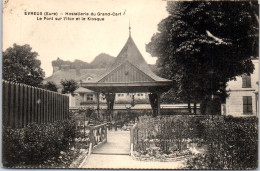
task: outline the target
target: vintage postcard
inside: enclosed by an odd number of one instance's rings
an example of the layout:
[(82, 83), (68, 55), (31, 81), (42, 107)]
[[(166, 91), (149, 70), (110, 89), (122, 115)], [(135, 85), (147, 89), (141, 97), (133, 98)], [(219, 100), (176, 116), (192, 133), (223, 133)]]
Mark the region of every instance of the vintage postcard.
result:
[(258, 98), (259, 80), (259, 3), (255, 1), (187, 1), (165, 0), (36, 0), (4, 0), (2, 4), (3, 23), (2, 40), (2, 168), (35, 168), (92, 169), (128, 169), (235, 170), (258, 169), (258, 129), (259, 103)]

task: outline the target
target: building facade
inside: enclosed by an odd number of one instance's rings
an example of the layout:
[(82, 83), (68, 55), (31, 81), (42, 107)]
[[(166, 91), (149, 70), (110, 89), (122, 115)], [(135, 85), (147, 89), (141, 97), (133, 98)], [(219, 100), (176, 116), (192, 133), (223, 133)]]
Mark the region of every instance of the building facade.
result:
[[(73, 106), (75, 107), (87, 105), (96, 104), (97, 102), (97, 93), (88, 89), (81, 87), (80, 87), (76, 90), (75, 90), (73, 98), (75, 99), (74, 105)], [(141, 104), (145, 103), (145, 104), (149, 103), (149, 100), (148, 93), (116, 93), (115, 98), (115, 103), (118, 104), (128, 104), (137, 103)], [(99, 101), (102, 105), (102, 103), (106, 103), (106, 99), (104, 94), (100, 93), (99, 96)]]
[[(93, 79), (101, 74), (107, 70), (105, 68), (93, 69), (72, 69), (69, 65), (65, 65), (57, 66), (53, 65), (53, 74), (49, 77), (44, 80), (43, 83), (44, 85), (48, 81), (54, 82), (57, 86), (58, 87), (58, 91), (61, 92), (62, 91), (62, 87), (60, 83), (61, 81), (66, 79), (68, 80), (72, 79), (76, 81), (79, 86), (81, 82), (83, 82), (88, 81)], [(70, 106), (73, 107), (77, 107), (81, 106), (94, 104), (97, 103), (97, 96), (96, 92), (93, 91), (86, 88), (80, 87), (78, 89), (74, 91), (74, 95), (70, 98), (71, 103)], [(132, 103), (133, 99), (138, 103), (149, 103), (148, 93), (116, 93), (115, 99), (115, 103), (122, 104), (128, 104)], [(100, 93), (99, 98), (100, 103), (106, 103), (106, 100), (104, 94)]]
[(230, 115), (238, 117), (253, 116), (258, 116), (258, 86), (259, 78), (258, 71), (259, 73), (258, 62), (259, 64), (258, 59), (253, 59), (252, 61), (254, 65), (255, 69), (253, 73), (250, 75), (245, 75), (238, 77), (237, 76), (235, 80), (228, 82), (227, 89), (229, 92), (229, 96), (226, 100), (226, 104), (222, 105), (222, 114), (225, 115)]

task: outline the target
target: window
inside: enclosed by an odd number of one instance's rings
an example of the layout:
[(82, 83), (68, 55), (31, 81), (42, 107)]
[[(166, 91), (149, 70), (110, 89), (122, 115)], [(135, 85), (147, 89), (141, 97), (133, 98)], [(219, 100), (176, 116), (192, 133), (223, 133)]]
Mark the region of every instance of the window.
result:
[(247, 75), (243, 75), (242, 78), (242, 88), (251, 88), (251, 76)]
[(122, 98), (124, 95), (125, 94), (121, 94)]
[(106, 100), (105, 96), (106, 95), (102, 94), (102, 99), (105, 100)]
[(252, 96), (243, 96), (243, 113), (246, 114), (252, 114)]
[(88, 78), (84, 78), (83, 81), (87, 81), (93, 79), (92, 77), (86, 77)]
[(119, 98), (121, 94), (118, 94), (118, 96)]
[(93, 100), (93, 94), (87, 94), (87, 101)]

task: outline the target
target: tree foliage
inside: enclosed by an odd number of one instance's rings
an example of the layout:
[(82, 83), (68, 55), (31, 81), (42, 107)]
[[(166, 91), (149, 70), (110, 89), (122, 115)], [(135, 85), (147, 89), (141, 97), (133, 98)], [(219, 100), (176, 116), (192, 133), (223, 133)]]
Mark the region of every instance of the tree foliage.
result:
[(61, 80), (61, 84), (63, 87), (62, 92), (63, 94), (67, 94), (68, 93), (73, 94), (73, 93), (78, 87), (78, 85), (76, 81), (74, 80), (68, 80), (64, 79), (66, 80)]
[(28, 44), (21, 46), (13, 43), (13, 47), (10, 47), (3, 52), (3, 79), (9, 81), (26, 84), (29, 85), (38, 87), (42, 84), (43, 78), (45, 74), (43, 70), (42, 70), (40, 66), (41, 64), (40, 60), (36, 59), (39, 53), (35, 52), (31, 52), (32, 48)]
[(55, 83), (51, 81), (47, 81), (47, 83), (42, 85), (44, 86), (43, 87), (44, 89), (56, 92), (58, 91), (58, 89)]
[(158, 57), (157, 66), (159, 67), (161, 76), (173, 80), (173, 87), (167, 96), (172, 98), (169, 100), (192, 102), (202, 102), (209, 99), (213, 96), (220, 98), (222, 100), (226, 98), (227, 94), (225, 88), (227, 82), (245, 73), (249, 74), (253, 72), (254, 67), (250, 57), (257, 57), (258, 53), (258, 13), (257, 2), (168, 2), (167, 9), (169, 16), (161, 21), (158, 25), (158, 32), (152, 36), (150, 43), (146, 44), (146, 50), (153, 56)]

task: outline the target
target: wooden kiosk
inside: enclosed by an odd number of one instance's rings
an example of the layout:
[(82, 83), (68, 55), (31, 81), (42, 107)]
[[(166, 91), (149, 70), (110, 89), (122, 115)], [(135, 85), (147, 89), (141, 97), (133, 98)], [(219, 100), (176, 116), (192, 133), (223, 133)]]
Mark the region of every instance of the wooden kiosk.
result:
[[(114, 62), (104, 73), (97, 77), (91, 80), (86, 81), (81, 83), (81, 86), (94, 91), (97, 93), (97, 98), (102, 92), (105, 96), (107, 101), (107, 109), (112, 111), (113, 109), (115, 97), (115, 93), (128, 93), (149, 92), (149, 98), (151, 106), (153, 110), (153, 116), (160, 115), (160, 97), (161, 93), (169, 90), (173, 81), (166, 79), (162, 78), (153, 73), (141, 54), (134, 42), (131, 36), (130, 27), (129, 28), (129, 37), (126, 43)], [(99, 99), (98, 97), (97, 108), (99, 115)]]

